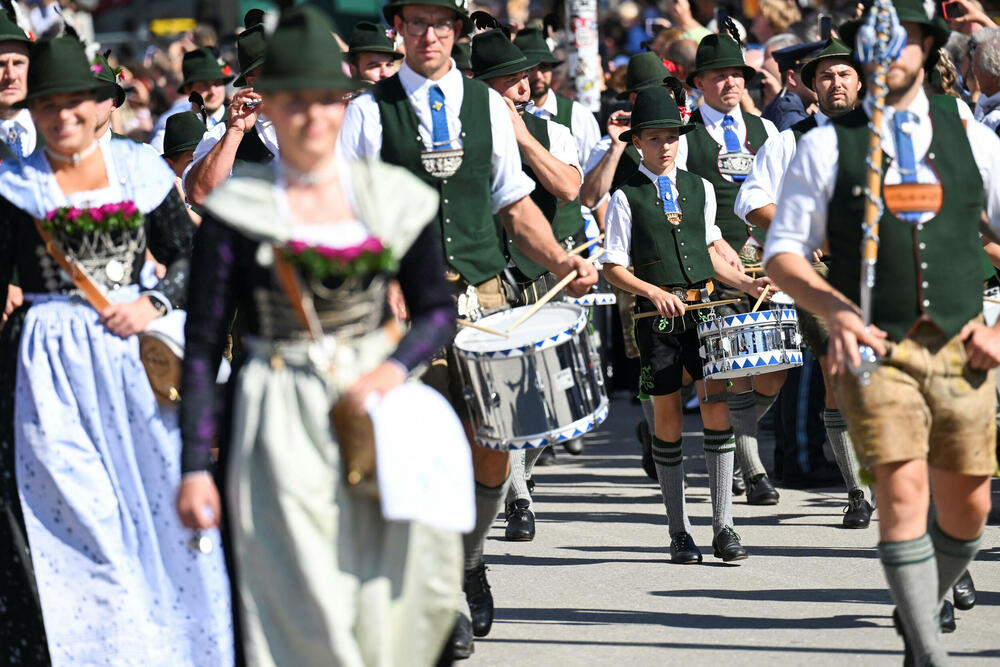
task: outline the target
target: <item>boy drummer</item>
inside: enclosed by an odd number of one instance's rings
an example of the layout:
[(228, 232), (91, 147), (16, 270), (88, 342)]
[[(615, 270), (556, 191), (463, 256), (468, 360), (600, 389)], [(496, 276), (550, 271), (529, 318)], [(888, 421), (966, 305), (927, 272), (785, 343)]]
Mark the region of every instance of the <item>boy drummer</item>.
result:
[[(666, 508), (671, 537), (670, 552), (672, 563), (700, 563), (703, 556), (690, 535), (690, 525), (685, 509), (681, 437), (683, 422), (680, 392), (685, 367), (696, 382), (698, 395), (705, 396), (695, 311), (686, 312), (686, 307), (714, 292), (713, 278), (738, 287), (757, 298), (769, 282), (767, 278), (751, 279), (724, 261), (710, 245), (723, 236), (715, 223), (715, 195), (712, 186), (702, 178), (675, 167), (679, 137), (695, 128), (682, 122), (676, 105), (666, 88), (656, 87), (640, 91), (634, 103), (631, 129), (623, 134), (643, 155), (639, 170), (614, 193), (607, 213), (604, 270), (609, 282), (637, 296), (637, 313), (656, 312), (660, 315), (636, 319), (635, 330), (642, 364), (640, 384), (643, 391), (652, 396), (654, 411), (653, 456)], [(727, 562), (748, 557), (733, 527), (731, 485), (735, 443), (726, 403), (701, 403), (700, 408), (704, 426), (704, 444), (713, 508), (713, 554)], [(721, 381), (708, 381), (709, 393), (724, 392)], [(630, 264), (635, 266), (635, 276), (626, 269)]]

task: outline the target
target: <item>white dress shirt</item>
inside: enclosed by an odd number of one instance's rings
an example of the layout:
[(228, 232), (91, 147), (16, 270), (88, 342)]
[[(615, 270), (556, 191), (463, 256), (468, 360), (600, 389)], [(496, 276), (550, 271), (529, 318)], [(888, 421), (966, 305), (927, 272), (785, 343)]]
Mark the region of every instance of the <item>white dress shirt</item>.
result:
[[(192, 162), (186, 168), (182, 175), (185, 180), (191, 168), (198, 162), (204, 158), (225, 135), (228, 128), (226, 123), (220, 123), (206, 131), (198, 145), (194, 150)], [(260, 113), (255, 123), (255, 128), (261, 141), (268, 150), (278, 159), (279, 153), (277, 138), (272, 122)]]
[[(723, 123), (723, 119), (726, 114), (715, 109), (707, 104), (702, 104), (699, 108), (705, 129), (721, 148), (725, 147)], [(750, 151), (746, 148), (747, 136), (747, 129), (741, 109), (737, 106), (727, 114), (733, 119), (734, 130), (738, 138), (742, 153)], [(676, 161), (677, 166), (682, 169), (686, 169), (688, 150), (687, 135), (681, 135)], [(769, 138), (778, 134), (777, 128), (770, 120), (760, 118)], [(725, 180), (732, 181), (732, 176), (724, 175)]]
[[(624, 192), (619, 189), (612, 194), (605, 222), (605, 235), (603, 262), (616, 264), (627, 267), (631, 264), (631, 254), (632, 212)], [(705, 192), (705, 205), (702, 213), (705, 227), (706, 246), (722, 238), (722, 233), (715, 223), (716, 211), (716, 201), (714, 189), (708, 181), (702, 179)], [(680, 199), (676, 185), (677, 167), (675, 166), (667, 175), (670, 180), (673, 199), (680, 209)], [(644, 164), (640, 164), (638, 171), (647, 177), (655, 184), (658, 178)], [(669, 229), (669, 223), (665, 222), (665, 226)]]
[[(738, 193), (735, 201), (734, 210), (738, 217), (748, 224), (747, 215), (751, 212), (767, 205), (776, 203), (781, 181), (794, 155), (796, 147), (795, 135), (791, 129), (787, 129), (769, 138), (758, 151), (750, 172), (747, 176)], [(830, 118), (818, 110), (814, 116), (820, 128), (830, 122)]]
[[(826, 238), (827, 214), (834, 188), (839, 160), (835, 127), (829, 124), (806, 133), (799, 141), (797, 149), (780, 188), (776, 214), (769, 229), (763, 260), (765, 264), (777, 254), (788, 252), (811, 258), (813, 251), (821, 247)], [(985, 210), (990, 226), (1000, 234), (1000, 139), (984, 125), (973, 121), (967, 123), (966, 130), (973, 155), (983, 181)], [(938, 183), (937, 174), (927, 161), (932, 135), (928, 97), (921, 90), (908, 109), (916, 115), (915, 127), (911, 134), (917, 166), (917, 180), (921, 183)], [(895, 155), (893, 128), (894, 108), (888, 106), (882, 122), (883, 150), (892, 159)], [(894, 159), (885, 173), (885, 184), (896, 184), (902, 182)], [(871, 96), (864, 100), (864, 109), (871, 115)]]
[[(500, 94), (491, 89), (488, 96), (492, 145), (490, 185), (493, 214), (529, 195), (536, 185), (523, 171), (508, 108)], [(404, 61), (398, 73), (400, 82), (410, 101), (418, 120), (420, 135), (426, 150), (432, 150), (432, 121), (428, 97), (430, 88), (435, 85), (439, 86), (445, 98), (445, 108), (452, 148), (461, 147), (463, 130), (459, 114), (464, 96), (463, 75), (451, 60), (450, 70), (438, 81), (432, 81), (417, 73)], [(349, 104), (338, 140), (338, 150), (348, 158), (355, 159), (368, 156), (379, 157), (382, 144), (382, 125), (378, 105), (371, 93), (364, 93)], [(468, 131), (482, 131), (479, 126)]]
[[(151, 135), (150, 143), (158, 154), (162, 154), (166, 122), (169, 117), (178, 113), (192, 110), (192, 105), (186, 97), (181, 97), (165, 112), (158, 118)], [(207, 127), (211, 129), (221, 123), (225, 127), (225, 125), (222, 121), (226, 111), (226, 105), (224, 104), (208, 117)]]
[(37, 144), (37, 132), (29, 110), (25, 109), (20, 109), (10, 120), (0, 120), (0, 139), (6, 143), (8, 134), (11, 128), (15, 126), (20, 135), (22, 144), (23, 154), (25, 157), (34, 152)]
[(569, 129), (554, 121), (548, 120), (546, 123), (549, 142), (549, 152), (559, 160), (576, 168), (580, 175), (580, 186), (583, 181), (583, 171), (579, 160), (577, 143)]
[[(601, 138), (600, 128), (594, 115), (579, 103), (572, 100), (571, 109), (570, 130), (576, 142), (578, 151), (578, 163), (582, 166), (586, 164), (592, 150)], [(530, 101), (526, 111), (546, 120), (553, 120), (557, 113), (557, 98), (555, 93), (550, 90), (541, 106), (536, 106)]]

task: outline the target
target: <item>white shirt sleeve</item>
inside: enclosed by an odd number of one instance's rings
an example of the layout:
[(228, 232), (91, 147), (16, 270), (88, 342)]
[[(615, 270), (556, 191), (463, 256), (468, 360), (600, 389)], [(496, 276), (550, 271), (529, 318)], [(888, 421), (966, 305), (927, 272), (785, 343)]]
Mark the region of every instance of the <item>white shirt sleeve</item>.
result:
[(976, 121), (967, 122), (966, 128), (970, 145), (983, 182), (985, 197), (985, 212), (990, 226), (995, 232), (1000, 233), (1000, 138), (987, 127)]
[(583, 172), (579, 162), (578, 146), (574, 137), (568, 128), (553, 121), (547, 121), (548, 125), (547, 127), (550, 147), (549, 152), (559, 160), (576, 168), (580, 175), (580, 185), (582, 185), (583, 179)]
[(603, 263), (613, 263), (627, 268), (631, 264), (630, 253), (631, 227), (631, 210), (627, 198), (621, 189), (615, 191), (611, 197), (605, 221), (605, 238), (604, 245), (605, 251), (602, 258)]
[(582, 166), (588, 164), (590, 153), (601, 139), (601, 131), (594, 114), (589, 111), (580, 103), (574, 102), (571, 108), (571, 121), (572, 133), (577, 145), (579, 162)]
[(713, 186), (707, 180), (702, 179), (705, 192), (704, 218), (706, 227), (706, 245), (709, 245), (723, 238), (721, 230), (715, 222), (717, 209), (717, 202)]
[(490, 185), (493, 214), (529, 195), (534, 190), (535, 182), (523, 172), (520, 156), (508, 108), (503, 99), (495, 90), (490, 89), (488, 97), (492, 140), (492, 155)]
[(351, 101), (347, 108), (338, 138), (337, 149), (346, 159), (358, 159), (364, 157), (379, 157), (382, 140), (382, 130), (380, 114), (377, 103), (370, 93), (365, 93)]
[(589, 155), (584, 165), (584, 173), (587, 174), (597, 166), (610, 149), (611, 139), (608, 135), (601, 137), (591, 150)]
[(678, 169), (687, 170), (687, 159), (688, 151), (687, 134), (679, 136), (677, 155), (675, 157), (675, 164)]
[(779, 131), (773, 122), (765, 118), (759, 117), (764, 126), (768, 137), (772, 137), (780, 133)]
[(832, 196), (839, 158), (835, 128), (829, 125), (811, 130), (800, 138), (795, 154), (781, 184), (778, 197), (776, 214), (768, 230), (767, 240), (762, 261), (765, 265), (774, 256), (781, 253), (794, 253), (809, 259), (813, 251), (821, 246), (826, 236), (827, 210)]
[(769, 138), (757, 153), (750, 172), (738, 192), (734, 207), (735, 212), (739, 218), (748, 223), (747, 216), (750, 212), (776, 202), (781, 180), (795, 151), (795, 136), (789, 129)]
[(222, 138), (228, 128), (223, 124), (219, 124), (205, 132), (194, 151), (192, 161), (185, 169), (182, 175), (182, 182), (186, 180), (188, 174), (194, 165), (203, 159)]

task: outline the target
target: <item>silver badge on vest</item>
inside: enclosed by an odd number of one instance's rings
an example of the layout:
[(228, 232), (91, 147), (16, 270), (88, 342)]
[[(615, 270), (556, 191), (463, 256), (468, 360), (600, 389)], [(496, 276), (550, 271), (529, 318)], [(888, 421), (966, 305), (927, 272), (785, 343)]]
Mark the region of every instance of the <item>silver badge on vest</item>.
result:
[(461, 166), (465, 149), (458, 148), (456, 149), (434, 150), (421, 152), (421, 158), (423, 166), (426, 172), (435, 177), (443, 179), (452, 177), (458, 170)]
[(746, 176), (751, 170), (755, 155), (741, 152), (739, 153), (720, 153), (718, 159), (718, 166), (721, 174), (727, 176)]

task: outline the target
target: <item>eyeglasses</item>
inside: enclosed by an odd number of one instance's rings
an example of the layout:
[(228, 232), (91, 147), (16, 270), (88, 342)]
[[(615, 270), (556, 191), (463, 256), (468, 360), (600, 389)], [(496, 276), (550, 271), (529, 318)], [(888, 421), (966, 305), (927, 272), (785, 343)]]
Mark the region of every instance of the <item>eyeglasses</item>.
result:
[(446, 20), (430, 23), (423, 21), (412, 21), (403, 19), (405, 30), (408, 35), (414, 37), (419, 37), (424, 36), (429, 28), (433, 29), (434, 34), (438, 37), (446, 37), (454, 32), (455, 28), (455, 20)]

